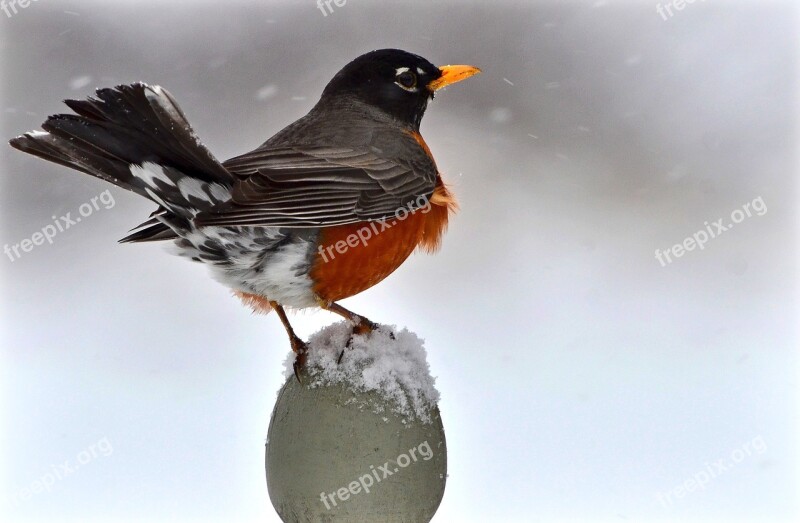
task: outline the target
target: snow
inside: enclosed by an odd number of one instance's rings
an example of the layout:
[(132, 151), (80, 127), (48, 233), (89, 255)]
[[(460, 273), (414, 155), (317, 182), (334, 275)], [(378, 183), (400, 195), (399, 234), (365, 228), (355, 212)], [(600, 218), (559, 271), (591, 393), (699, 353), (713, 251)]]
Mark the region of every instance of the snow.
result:
[[(343, 321), (324, 328), (311, 336), (308, 342), (309, 349), (307, 365), (309, 384), (310, 388), (342, 384), (355, 393), (375, 391), (383, 401), (376, 405), (367, 395), (357, 396), (355, 400), (377, 412), (391, 411), (401, 416), (405, 423), (416, 418), (426, 424), (431, 422), (431, 413), (437, 404), (440, 396), (435, 386), (435, 379), (431, 376), (423, 340), (407, 329), (399, 330), (393, 326), (381, 326), (370, 334), (354, 336), (352, 346), (346, 349), (339, 364), (337, 361), (351, 334), (352, 328), (348, 322)], [(294, 353), (290, 353), (285, 363), (287, 378), (293, 378)]]
[(490, 118), (493, 122), (498, 123), (506, 123), (510, 121), (512, 117), (512, 112), (508, 108), (502, 107), (497, 107), (492, 110), (490, 114)]
[(268, 84), (258, 90), (256, 94), (256, 98), (261, 101), (266, 100), (273, 97), (277, 94), (278, 90), (277, 85), (273, 84)]
[(89, 85), (92, 81), (92, 77), (87, 75), (80, 76), (73, 78), (70, 82), (70, 89), (75, 90), (81, 89)]

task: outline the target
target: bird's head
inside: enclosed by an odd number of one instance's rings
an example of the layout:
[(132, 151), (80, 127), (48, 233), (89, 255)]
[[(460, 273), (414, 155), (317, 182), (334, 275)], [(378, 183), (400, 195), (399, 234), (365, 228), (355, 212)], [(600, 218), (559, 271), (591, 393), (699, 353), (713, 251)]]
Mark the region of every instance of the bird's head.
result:
[(418, 129), (427, 104), (437, 90), (481, 72), (477, 67), (462, 65), (450, 65), (437, 67), (422, 57), (405, 51), (393, 49), (384, 49), (370, 52), (356, 58), (339, 71), (324, 89), (321, 101), (337, 97), (353, 97), (390, 115), (404, 123)]

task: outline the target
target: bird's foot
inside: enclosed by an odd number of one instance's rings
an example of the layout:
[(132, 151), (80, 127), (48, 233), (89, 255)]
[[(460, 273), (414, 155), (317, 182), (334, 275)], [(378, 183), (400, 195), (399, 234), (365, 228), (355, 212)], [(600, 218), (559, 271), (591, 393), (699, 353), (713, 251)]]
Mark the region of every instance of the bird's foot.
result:
[(380, 327), (380, 325), (366, 318), (358, 316), (358, 321), (353, 327), (352, 331), (351, 340), (353, 335), (359, 335), (368, 334)]
[[(358, 316), (358, 322), (354, 324), (351, 334), (346, 344), (346, 348), (345, 350), (342, 350), (337, 360), (337, 364), (340, 364), (346, 349), (348, 349), (351, 348), (354, 340), (354, 336), (368, 334), (378, 329), (380, 325), (366, 318)], [(390, 331), (389, 336), (393, 341), (395, 338), (394, 333)]]
[[(351, 348), (353, 343), (354, 336), (368, 334), (379, 328), (379, 324), (375, 323), (364, 317), (356, 316), (355, 319), (358, 320), (354, 324), (349, 338), (346, 344), (346, 348)], [(341, 360), (341, 354), (339, 359)]]
[(308, 345), (299, 338), (295, 336), (290, 339), (292, 349), (296, 356), (293, 365), (294, 374), (299, 383), (302, 384), (301, 374), (305, 368), (307, 360)]

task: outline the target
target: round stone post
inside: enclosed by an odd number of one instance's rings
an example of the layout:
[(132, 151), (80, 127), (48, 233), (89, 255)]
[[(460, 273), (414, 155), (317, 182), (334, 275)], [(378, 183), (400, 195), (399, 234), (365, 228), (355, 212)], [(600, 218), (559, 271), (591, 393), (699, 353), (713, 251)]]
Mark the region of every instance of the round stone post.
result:
[(324, 329), (309, 340), (308, 363), (300, 384), (292, 374), (281, 389), (270, 421), (266, 451), (267, 485), (272, 504), (284, 522), (429, 522), (443, 498), (447, 474), (446, 441), (437, 402), (438, 396), (429, 373), (421, 340), (407, 331), (397, 333), (383, 328), (366, 336), (358, 336), (337, 362), (349, 336), (349, 325), (342, 323)]

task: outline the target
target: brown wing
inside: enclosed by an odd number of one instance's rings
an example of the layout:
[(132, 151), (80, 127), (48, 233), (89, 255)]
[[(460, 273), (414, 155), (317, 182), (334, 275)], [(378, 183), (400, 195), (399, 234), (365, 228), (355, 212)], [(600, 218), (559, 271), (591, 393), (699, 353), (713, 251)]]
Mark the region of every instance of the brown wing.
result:
[(195, 220), (198, 225), (243, 226), (320, 227), (383, 219), (395, 215), (398, 209), (419, 207), (432, 195), (436, 181), (436, 166), (421, 147), (410, 137), (391, 145), (392, 151), (377, 147), (349, 148), (300, 146), (271, 148), (267, 145), (223, 163), (226, 169), (240, 179), (233, 188), (231, 201), (198, 214)]

